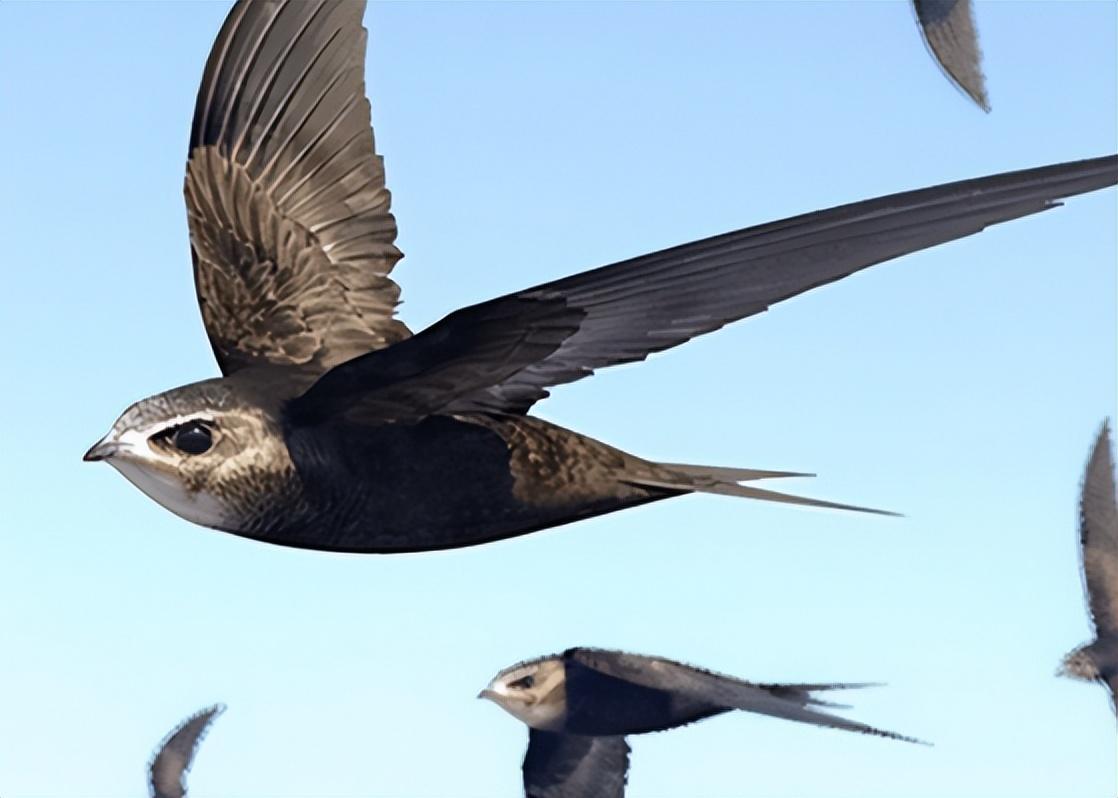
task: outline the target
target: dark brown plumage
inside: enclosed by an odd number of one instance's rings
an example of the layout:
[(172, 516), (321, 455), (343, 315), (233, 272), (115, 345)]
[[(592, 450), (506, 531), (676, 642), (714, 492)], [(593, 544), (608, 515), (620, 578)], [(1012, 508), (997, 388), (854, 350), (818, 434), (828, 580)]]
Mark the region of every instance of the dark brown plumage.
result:
[(366, 33), (361, 24), (364, 2), (305, 1), (236, 3), (219, 33), (200, 86), (191, 133), (185, 190), (198, 296), (206, 328), (222, 371), (227, 374), (253, 365), (308, 366), (319, 373), (350, 358), (405, 338), (409, 330), (393, 316), (400, 289), (387, 276), (400, 257), (381, 157), (376, 156), (364, 86)]
[(1118, 158), (1108, 157), (986, 177), (865, 201), (740, 230), (606, 266), (458, 310), (414, 336), (393, 315), (399, 291), (388, 275), (399, 258), (381, 158), (375, 152), (363, 79), (365, 40), (361, 2), (244, 0), (235, 5), (214, 43), (199, 92), (191, 136), (185, 191), (201, 314), (224, 377), (176, 389), (132, 405), (86, 457), (107, 460), (156, 501), (194, 522), (274, 543), (329, 550), (395, 552), (473, 545), (688, 493), (701, 492), (845, 509), (861, 508), (786, 495), (740, 483), (790, 475), (771, 471), (650, 462), (526, 414), (551, 389), (615, 364), (637, 361), (806, 291), (895, 257), (979, 232), (987, 226), (1053, 208), (1061, 199), (1118, 182)]

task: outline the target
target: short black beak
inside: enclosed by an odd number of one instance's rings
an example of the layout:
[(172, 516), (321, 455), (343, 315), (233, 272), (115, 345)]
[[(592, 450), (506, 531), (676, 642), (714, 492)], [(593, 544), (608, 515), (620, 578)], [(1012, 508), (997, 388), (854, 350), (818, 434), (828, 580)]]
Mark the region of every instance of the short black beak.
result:
[(94, 462), (104, 460), (117, 453), (120, 449), (119, 443), (111, 441), (107, 441), (103, 439), (92, 446), (83, 456), (83, 461), (88, 462)]

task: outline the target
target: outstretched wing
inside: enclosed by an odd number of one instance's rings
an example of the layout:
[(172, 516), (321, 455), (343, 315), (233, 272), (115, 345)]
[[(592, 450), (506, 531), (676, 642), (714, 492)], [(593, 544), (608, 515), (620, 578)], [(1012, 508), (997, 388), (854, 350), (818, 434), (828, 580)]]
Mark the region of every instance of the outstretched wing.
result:
[(714, 705), (806, 723), (911, 742), (921, 742), (913, 738), (883, 730), (825, 712), (814, 707), (830, 706), (810, 694), (814, 690), (848, 689), (866, 686), (862, 684), (825, 684), (803, 685), (757, 684), (660, 658), (606, 650), (580, 648), (567, 651), (563, 657), (573, 659), (582, 665), (622, 680)]
[[(767, 309), (771, 305), (884, 261), (981, 231), (988, 226), (1053, 208), (1060, 199), (1118, 183), (1118, 155), (973, 179), (860, 202), (729, 233), (582, 273), (515, 294), (517, 299), (538, 301), (550, 311), (557, 300), (584, 314), (576, 331), (548, 356), (521, 369), (498, 385), (460, 398), (449, 405), (449, 412), (524, 412), (547, 394), (547, 387), (578, 380), (603, 367), (638, 360)], [(471, 310), (483, 316), (487, 302)]]
[(149, 765), (149, 787), (151, 798), (183, 798), (186, 794), (185, 775), (189, 771), (196, 751), (214, 719), (224, 711), (224, 705), (218, 704), (201, 711), (188, 718), (177, 726), (164, 738)]
[(927, 47), (949, 80), (965, 93), (986, 112), (990, 110), (981, 63), (982, 59), (971, 0), (913, 0), (914, 9)]
[(393, 316), (400, 289), (387, 276), (402, 255), (394, 244), (396, 230), (381, 158), (375, 152), (364, 82), (366, 32), (362, 26), (363, 0), (241, 0), (232, 8), (211, 50), (197, 98), (186, 173), (185, 190), (197, 292), (205, 327), (222, 371), (227, 374), (252, 365), (300, 366), (321, 372), (348, 359), (407, 337), (408, 329)]
[(530, 729), (529, 744), (523, 764), (523, 777), (526, 798), (623, 798), (628, 770), (630, 749), (623, 737), (591, 737), (560, 734)]
[(1108, 424), (1104, 423), (1097, 436), (1090, 456), (1081, 491), (1080, 506), (1080, 531), (1083, 567), (1089, 606), (1100, 639), (1114, 640), (1118, 633), (1118, 501)]
[[(879, 198), (733, 232), (593, 270), (465, 308), (432, 325), (406, 347), (393, 346), (340, 366), (344, 379), (327, 373), (297, 402), (332, 414), (360, 401), (366, 383), (371, 405), (399, 409), (399, 401), (380, 402), (372, 393), (393, 392), (382, 375), (406, 373), (408, 397), (422, 396), (422, 403), (404, 413), (525, 413), (552, 386), (578, 380), (605, 366), (639, 360), (731, 322), (766, 310), (770, 305), (881, 262), (972, 234), (994, 224), (1054, 208), (1060, 199), (1118, 183), (1118, 155), (985, 177)], [(535, 340), (531, 350), (519, 346), (516, 356), (481, 367), (489, 352), (505, 352), (490, 335), (477, 335), (472, 328), (483, 325), (495, 331), (498, 318), (503, 341)], [(441, 351), (424, 354), (420, 338), (439, 344)], [(447, 376), (473, 372), (468, 385)], [(546, 328), (544, 346), (537, 333)]]

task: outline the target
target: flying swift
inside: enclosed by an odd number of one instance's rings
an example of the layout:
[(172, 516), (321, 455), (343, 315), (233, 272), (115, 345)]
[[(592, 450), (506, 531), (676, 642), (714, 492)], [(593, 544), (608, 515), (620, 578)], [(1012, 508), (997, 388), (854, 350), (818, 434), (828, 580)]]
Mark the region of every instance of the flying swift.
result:
[(1060, 670), (1061, 675), (1099, 682), (1108, 688), (1112, 706), (1118, 713), (1118, 487), (1116, 483), (1108, 426), (1104, 421), (1092, 449), (1081, 489), (1079, 527), (1083, 573), (1089, 611), (1095, 631), (1095, 640), (1076, 649), (1067, 655)]
[(187, 791), (185, 776), (189, 771), (198, 748), (213, 721), (225, 710), (224, 705), (218, 704), (198, 712), (180, 723), (162, 741), (149, 765), (149, 793), (152, 798), (185, 798)]
[(991, 111), (982, 70), (982, 55), (974, 19), (972, 0), (913, 0), (913, 7), (927, 48), (950, 81), (985, 111)]
[(816, 692), (871, 686), (864, 684), (767, 684), (753, 683), (661, 658), (593, 648), (572, 648), (559, 655), (527, 661), (502, 670), (477, 697), (491, 700), (529, 727), (529, 744), (522, 768), (527, 798), (574, 798), (578, 796), (622, 798), (629, 766), (627, 735), (663, 731), (736, 710), (910, 742), (921, 741), (834, 715), (826, 710), (839, 706), (818, 699)]
[(244, 0), (234, 5), (215, 41), (198, 91), (186, 166), (185, 193), (197, 295), (205, 328), (223, 376), (174, 389), (132, 404), (84, 459), (106, 461), (160, 505), (195, 523), (276, 544), (325, 550), (386, 553), (471, 546), (689, 493), (708, 493), (844, 509), (867, 509), (779, 493), (743, 482), (793, 475), (788, 472), (651, 462), (527, 414), (551, 387), (581, 379), (606, 366), (636, 361), (765, 310), (773, 304), (892, 258), (979, 232), (985, 227), (1052, 208), (1060, 199), (1118, 183), (1118, 155), (991, 176), (864, 201), (744, 229), (608, 265), (460, 309), (414, 335), (394, 314), (400, 290), (389, 275), (400, 256), (381, 156), (375, 150), (364, 84), (363, 2)]

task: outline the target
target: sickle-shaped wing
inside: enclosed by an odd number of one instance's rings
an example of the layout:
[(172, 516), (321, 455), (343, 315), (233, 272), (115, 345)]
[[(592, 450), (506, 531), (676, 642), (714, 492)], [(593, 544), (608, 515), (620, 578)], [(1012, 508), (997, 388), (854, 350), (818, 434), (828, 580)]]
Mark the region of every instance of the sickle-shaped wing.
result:
[(149, 765), (149, 791), (152, 798), (185, 798), (187, 791), (184, 777), (190, 769), (196, 751), (214, 719), (224, 711), (224, 705), (218, 704), (201, 711), (183, 721), (164, 738)]
[(812, 708), (830, 705), (812, 695), (812, 691), (860, 688), (868, 685), (841, 683), (801, 685), (797, 684), (757, 684), (660, 658), (606, 650), (579, 648), (566, 651), (563, 657), (572, 659), (582, 665), (622, 680), (722, 707), (767, 715), (800, 722), (916, 743), (921, 741), (843, 718)]
[(364, 82), (366, 32), (362, 26), (363, 0), (239, 0), (228, 16), (210, 53), (196, 103), (185, 184), (197, 292), (205, 327), (223, 373), (254, 365), (300, 366), (319, 371), (408, 336), (407, 328), (393, 316), (400, 289), (387, 276), (401, 255), (394, 243), (396, 232), (381, 159), (375, 152)]
[(914, 9), (927, 47), (949, 80), (988, 113), (990, 109), (981, 65), (982, 57), (975, 25), (971, 0), (913, 0)]
[(1118, 155), (967, 180), (864, 201), (728, 233), (564, 278), (512, 296), (552, 303), (560, 300), (585, 314), (577, 330), (547, 357), (527, 366), (500, 384), (457, 401), (449, 411), (526, 412), (532, 404), (548, 395), (547, 387), (578, 380), (603, 367), (638, 360), (767, 309), (771, 305), (893, 258), (980, 232), (988, 226), (1050, 209), (1064, 198), (1118, 183)]
[(630, 749), (623, 737), (590, 737), (561, 734), (530, 729), (528, 749), (523, 764), (525, 798), (623, 798), (627, 776)]
[(1080, 531), (1083, 567), (1088, 601), (1099, 640), (1118, 641), (1118, 501), (1108, 424), (1104, 423), (1096, 439), (1089, 460), (1082, 488), (1080, 502)]
[[(407, 395), (407, 404), (422, 396), (408, 413), (523, 413), (548, 394), (547, 387), (580, 379), (605, 366), (639, 360), (737, 320), (767, 310), (770, 305), (892, 258), (976, 233), (988, 226), (1053, 208), (1060, 199), (1118, 183), (1118, 155), (979, 178), (870, 200), (741, 230), (589, 271), (466, 308), (448, 316), (408, 342), (347, 363), (324, 376), (293, 404), (315, 414), (338, 413), (358, 404), (366, 391), (372, 406), (379, 404), (374, 392), (393, 401), (379, 403), (393, 414), (400, 411), (399, 397)], [(493, 343), (497, 340), (531, 342), (531, 346), (517, 346), (515, 358), (484, 364), (491, 354), (510, 351)], [(397, 371), (407, 375), (406, 391), (396, 392), (384, 379)], [(470, 329), (485, 325), (494, 335), (475, 335)], [(422, 339), (439, 345), (439, 351), (426, 352)], [(472, 374), (468, 384), (458, 381), (462, 373)]]

